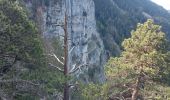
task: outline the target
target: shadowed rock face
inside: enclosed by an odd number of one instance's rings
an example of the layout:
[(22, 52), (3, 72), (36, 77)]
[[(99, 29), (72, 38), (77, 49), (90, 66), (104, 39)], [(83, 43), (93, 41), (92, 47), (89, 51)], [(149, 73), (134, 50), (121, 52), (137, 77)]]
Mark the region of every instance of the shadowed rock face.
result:
[[(36, 13), (38, 22), (40, 26), (44, 38), (47, 38), (44, 40), (49, 40), (54, 37), (59, 37), (61, 41), (64, 38), (59, 36), (64, 34), (63, 28), (57, 25), (62, 25), (64, 24), (64, 20), (66, 8), (67, 8), (68, 23), (69, 45), (69, 49), (73, 48), (69, 55), (69, 61), (68, 63), (70, 67), (70, 69), (76, 64), (78, 66), (83, 64), (87, 64), (87, 67), (83, 67), (82, 70), (74, 74), (75, 76), (85, 82), (93, 81), (96, 82), (104, 82), (105, 78), (104, 79), (104, 74), (103, 67), (105, 63), (104, 48), (104, 46), (99, 34), (96, 30), (95, 10), (95, 6), (93, 0), (49, 0), (49, 1), (45, 3), (49, 5), (42, 4), (45, 2), (39, 3), (39, 4), (36, 8)], [(29, 9), (35, 8), (34, 7), (35, 1), (27, 0), (26, 4)], [(51, 45), (49, 49), (49, 50), (53, 52), (53, 49)], [(47, 44), (50, 45), (50, 43)]]

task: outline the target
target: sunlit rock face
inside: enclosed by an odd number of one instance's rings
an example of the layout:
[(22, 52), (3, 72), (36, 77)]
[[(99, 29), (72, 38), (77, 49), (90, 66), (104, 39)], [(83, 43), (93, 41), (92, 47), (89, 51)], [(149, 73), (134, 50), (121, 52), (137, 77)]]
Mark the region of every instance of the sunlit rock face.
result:
[[(34, 8), (35, 1), (27, 0), (26, 4), (29, 9), (36, 8), (36, 10), (37, 20), (40, 26), (40, 28), (44, 38), (47, 40), (49, 40), (54, 37), (60, 37), (60, 40), (63, 40), (64, 31), (62, 25), (63, 27), (65, 15), (67, 15), (68, 28), (69, 48), (70, 49), (69, 56), (69, 62), (68, 62), (70, 69), (75, 65), (78, 66), (83, 65), (87, 65), (83, 67), (80, 68), (82, 69), (73, 74), (81, 80), (85, 82), (93, 81), (96, 82), (104, 82), (105, 78), (104, 77), (104, 72), (103, 67), (105, 63), (104, 48), (104, 46), (99, 34), (96, 30), (95, 10), (95, 6), (93, 0), (47, 0), (46, 2), (42, 2), (38, 4)], [(47, 44), (50, 45), (50, 43)], [(51, 47), (53, 46), (48, 46)]]

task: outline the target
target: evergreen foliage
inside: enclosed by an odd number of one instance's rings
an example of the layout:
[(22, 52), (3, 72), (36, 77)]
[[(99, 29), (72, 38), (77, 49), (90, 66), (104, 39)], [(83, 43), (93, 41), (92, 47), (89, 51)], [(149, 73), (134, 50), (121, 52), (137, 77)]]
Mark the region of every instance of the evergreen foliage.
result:
[(143, 100), (150, 100), (148, 99), (157, 100), (168, 100), (170, 95), (170, 89), (168, 84), (169, 82), (169, 72), (170, 70), (169, 65), (169, 61), (170, 59), (168, 42), (165, 35), (166, 34), (161, 31), (161, 27), (159, 25), (155, 25), (152, 20), (149, 20), (143, 24), (138, 24), (136, 30), (131, 31), (131, 37), (123, 41), (122, 46), (124, 50), (121, 54), (120, 57), (115, 57), (110, 59), (107, 64), (105, 70), (106, 68), (106, 75), (107, 79), (106, 83), (102, 85), (94, 84), (90, 84), (86, 86), (82, 90), (82, 94), (85, 99), (86, 100), (124, 100), (122, 99), (134, 100), (138, 99)]
[[(124, 91), (124, 89), (127, 89), (132, 95), (135, 90), (137, 89), (138, 93), (137, 95), (138, 97), (142, 96), (142, 98), (149, 98), (151, 97), (150, 93), (150, 89), (152, 89), (152, 91), (156, 90), (156, 89), (155, 85), (160, 84), (165, 84), (168, 82), (169, 66), (169, 54), (167, 41), (165, 35), (166, 34), (161, 31), (161, 27), (158, 25), (154, 25), (152, 20), (149, 20), (143, 24), (138, 24), (137, 29), (131, 33), (131, 38), (125, 39), (122, 44), (124, 50), (121, 55), (120, 57), (111, 58), (111, 59), (107, 65), (107, 74), (108, 80), (109, 80), (117, 84), (122, 84), (123, 89), (122, 91), (120, 87), (120, 92)], [(161, 92), (156, 93), (159, 94), (154, 98), (161, 95)], [(128, 90), (129, 87), (130, 90)]]
[(1, 44), (0, 42), (1, 48), (0, 55), (1, 53), (2, 58), (6, 58), (4, 57), (7, 56), (10, 58), (13, 58), (17, 60), (20, 60), (29, 62), (36, 61), (35, 59), (39, 57), (42, 52), (42, 51), (39, 39), (38, 38), (37, 30), (32, 22), (28, 20), (26, 13), (23, 11), (22, 7), (20, 7), (17, 1), (10, 1), (2, 0), (0, 2), (1, 27)]
[[(0, 0), (0, 81), (4, 81), (0, 83), (1, 84), (0, 91), (0, 98), (2, 97), (1, 93), (4, 94), (4, 98), (10, 99), (21, 100), (38, 100), (42, 98), (46, 97), (51, 100), (53, 99), (62, 92), (63, 88), (63, 83), (65, 82), (65, 78), (63, 76), (59, 71), (54, 68), (49, 68), (46, 63), (47, 63), (48, 58), (47, 60), (44, 55), (45, 54), (44, 49), (41, 38), (36, 25), (28, 18), (27, 13), (18, 0)], [(7, 80), (10, 82), (5, 82)], [(17, 81), (20, 80), (22, 81)]]

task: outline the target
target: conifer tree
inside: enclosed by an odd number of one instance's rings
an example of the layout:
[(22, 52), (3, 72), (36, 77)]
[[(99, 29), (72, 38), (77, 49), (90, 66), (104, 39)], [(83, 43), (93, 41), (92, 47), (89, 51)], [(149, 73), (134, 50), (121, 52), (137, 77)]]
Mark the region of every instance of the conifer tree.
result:
[[(161, 31), (161, 27), (159, 25), (155, 25), (152, 20), (149, 20), (143, 24), (138, 24), (136, 30), (131, 31), (131, 37), (123, 41), (122, 45), (124, 49), (120, 57), (113, 58), (108, 62), (107, 67), (107, 78), (113, 82), (115, 87), (119, 89), (122, 92), (119, 92), (119, 98), (121, 94), (124, 98), (131, 98), (131, 100), (135, 100), (139, 99), (144, 98), (144, 91), (147, 92), (149, 87), (147, 86), (153, 86), (153, 84), (160, 82), (165, 82), (166, 78), (166, 76), (168, 73), (168, 67), (169, 63), (168, 60), (169, 58), (167, 42), (165, 34)], [(118, 95), (112, 95), (111, 99), (112, 98), (113, 98)]]

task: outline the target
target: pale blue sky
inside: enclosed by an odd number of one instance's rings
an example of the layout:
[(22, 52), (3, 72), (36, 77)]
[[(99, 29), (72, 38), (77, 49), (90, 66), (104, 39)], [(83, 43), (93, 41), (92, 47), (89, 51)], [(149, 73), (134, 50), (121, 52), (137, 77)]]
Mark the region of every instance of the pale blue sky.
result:
[(165, 9), (170, 10), (170, 0), (151, 0), (154, 2), (158, 4), (159, 5), (163, 6)]

